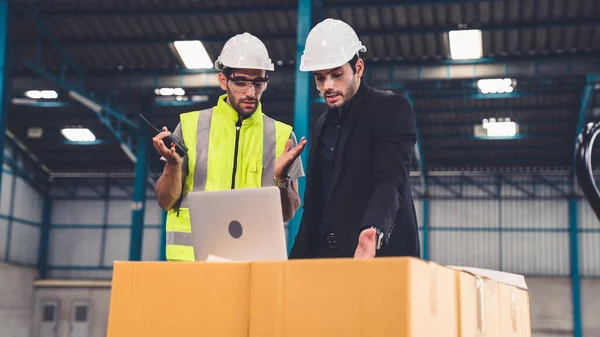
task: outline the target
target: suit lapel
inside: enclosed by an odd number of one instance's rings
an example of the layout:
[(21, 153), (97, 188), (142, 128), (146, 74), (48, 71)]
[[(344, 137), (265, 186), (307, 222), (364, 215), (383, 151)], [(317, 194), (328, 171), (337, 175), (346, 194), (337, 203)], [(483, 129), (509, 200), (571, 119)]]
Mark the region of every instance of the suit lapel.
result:
[(315, 159), (316, 152), (323, 126), (326, 114), (324, 114), (317, 119), (311, 141), (308, 156), (308, 166), (306, 170), (307, 173), (306, 178), (306, 187), (304, 199), (306, 201), (311, 199), (312, 185), (314, 179), (313, 176), (317, 175), (318, 173), (314, 171), (314, 167)]
[(342, 127), (337, 144), (337, 148), (335, 152), (335, 165), (332, 180), (332, 194), (334, 193), (340, 178), (343, 167), (343, 162), (346, 150), (347, 143), (353, 132), (354, 127), (359, 116), (362, 110), (367, 93), (370, 89), (367, 84), (363, 80), (354, 98), (351, 106), (346, 117), (346, 120)]
[(318, 118), (316, 123), (315, 126), (314, 133), (310, 144), (310, 148), (308, 162), (308, 166), (309, 164), (308, 170), (310, 170), (314, 163), (314, 158), (315, 152), (317, 148), (324, 123), (327, 110), (322, 116)]

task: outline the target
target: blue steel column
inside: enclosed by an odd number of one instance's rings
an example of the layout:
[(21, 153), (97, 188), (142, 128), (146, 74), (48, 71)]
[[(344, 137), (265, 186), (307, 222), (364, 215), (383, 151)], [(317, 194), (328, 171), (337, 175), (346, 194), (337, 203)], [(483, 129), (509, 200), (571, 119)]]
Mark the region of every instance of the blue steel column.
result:
[[(304, 137), (308, 140), (310, 120), (310, 106), (311, 102), (310, 83), (310, 73), (299, 71), (300, 60), (305, 46), (306, 39), (311, 28), (312, 18), (312, 7), (311, 0), (298, 0), (297, 47), (295, 80), (295, 99), (294, 122), (294, 131), (298, 138)], [(300, 225), (303, 213), (303, 209), (302, 205), (288, 224), (288, 253), (290, 252)], [(303, 205), (305, 186), (305, 179), (299, 179), (298, 185), (300, 197)], [(307, 163), (309, 144), (307, 144), (301, 156), (302, 161), (305, 171), (307, 168)]]
[[(148, 149), (149, 145), (148, 128), (145, 123), (141, 123), (138, 131), (136, 157), (137, 157), (134, 182), (131, 232), (130, 249), (130, 254), (129, 259), (132, 261), (140, 261), (142, 254), (142, 245), (144, 229), (144, 220), (146, 197), (146, 190), (148, 174)], [(143, 97), (142, 110), (146, 116), (151, 115), (152, 105), (152, 100), (147, 97)]]
[(581, 314), (581, 295), (579, 265), (579, 256), (578, 251), (579, 247), (578, 242), (578, 203), (576, 197), (572, 196), (569, 200), (569, 219), (570, 241), (570, 267), (572, 283), (573, 318), (574, 337), (582, 337)]
[[(8, 102), (10, 98), (10, 62), (9, 58), (10, 54), (9, 47), (9, 34), (10, 24), (9, 20), (10, 16), (9, 11), (9, 5), (7, 0), (0, 0), (0, 165), (3, 165), (4, 161), (4, 147), (5, 141), (6, 121)], [(2, 178), (0, 174), (0, 191)]]
[(422, 141), (419, 130), (418, 124), (418, 120), (414, 106), (414, 102), (410, 93), (406, 91), (404, 94), (413, 109), (413, 113), (415, 114), (415, 128), (417, 140), (415, 146), (415, 156), (418, 162), (419, 170), (421, 174), (421, 180), (424, 191), (423, 195), (422, 220), (422, 252), (423, 250), (422, 257), (426, 261), (429, 257), (429, 234), (430, 230), (429, 225), (429, 216), (430, 212), (429, 203), (430, 199), (429, 194), (429, 185), (427, 167), (426, 169), (422, 148)]
[[(569, 199), (569, 221), (570, 255), (570, 269), (572, 285), (573, 321), (574, 337), (582, 337), (581, 306), (581, 290), (579, 264), (578, 223), (578, 205), (575, 190), (576, 185), (574, 155), (571, 172), (571, 184), (572, 188), (571, 195)], [(573, 147), (574, 151), (577, 138), (585, 124), (588, 110), (591, 104), (594, 88), (595, 76), (589, 75), (587, 78), (587, 82), (582, 95), (580, 107), (578, 114), (577, 125)]]
[(422, 231), (423, 231), (422, 238), (422, 258), (426, 261), (429, 257), (429, 213), (430, 215), (429, 208), (429, 202), (430, 200), (428, 195), (425, 195), (422, 201)]
[(167, 213), (166, 211), (162, 211), (161, 215), (162, 215), (161, 225), (160, 229), (161, 233), (160, 232), (159, 256), (159, 260), (162, 261), (166, 261), (166, 238), (167, 240), (166, 233), (166, 225)]
[(38, 266), (39, 276), (41, 279), (45, 279), (47, 275), (48, 258), (49, 250), (50, 233), (51, 219), (52, 203), (52, 199), (50, 195), (50, 188), (49, 184), (47, 184), (43, 201), (43, 212), (42, 217), (40, 237), (40, 241), (38, 253)]

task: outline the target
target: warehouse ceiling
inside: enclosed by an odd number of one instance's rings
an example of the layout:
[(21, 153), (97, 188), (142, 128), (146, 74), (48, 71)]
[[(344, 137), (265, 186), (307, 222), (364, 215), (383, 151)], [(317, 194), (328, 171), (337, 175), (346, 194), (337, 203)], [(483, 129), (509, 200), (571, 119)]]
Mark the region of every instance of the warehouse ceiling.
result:
[[(312, 2), (313, 25), (325, 17), (342, 19), (353, 26), (366, 47), (366, 81), (373, 86), (407, 95), (413, 101), (419, 132), (422, 167), (430, 171), (461, 170), (521, 170), (566, 169), (570, 168), (577, 129), (600, 117), (600, 2), (582, 0), (354, 1), (325, 0)], [(222, 92), (215, 84), (216, 73), (212, 70), (187, 70), (173, 47), (173, 41), (195, 39), (202, 41), (213, 62), (226, 40), (236, 34), (248, 31), (264, 41), (276, 66), (263, 101), (265, 113), (284, 122), (293, 123), (296, 61), (297, 2), (287, 0), (149, 1), (50, 1), (13, 1), (12, 50), (12, 102), (9, 106), (8, 129), (51, 171), (132, 171), (135, 167), (120, 143), (135, 151), (138, 134), (131, 129), (140, 123), (138, 113), (145, 113), (158, 126), (176, 127), (179, 113), (210, 107)], [(478, 59), (456, 60), (451, 58), (448, 32), (457, 29), (481, 29), (482, 55)], [(518, 126), (518, 135), (497, 139), (482, 138), (474, 134), (475, 126), (493, 118), (514, 121)], [(83, 145), (66, 140), (59, 130), (68, 126), (82, 126), (94, 132), (96, 141)], [(502, 93), (484, 93), (477, 86), (477, 79), (506, 78), (512, 79), (513, 91)], [(24, 96), (28, 90), (56, 90), (58, 98), (31, 100)], [(312, 88), (311, 125), (326, 108)], [(156, 88), (183, 88), (185, 98), (155, 95)], [(96, 112), (68, 93), (74, 90), (101, 105)], [(160, 171), (162, 165), (152, 148), (150, 160), (153, 171)], [(416, 159), (412, 169), (420, 170)]]

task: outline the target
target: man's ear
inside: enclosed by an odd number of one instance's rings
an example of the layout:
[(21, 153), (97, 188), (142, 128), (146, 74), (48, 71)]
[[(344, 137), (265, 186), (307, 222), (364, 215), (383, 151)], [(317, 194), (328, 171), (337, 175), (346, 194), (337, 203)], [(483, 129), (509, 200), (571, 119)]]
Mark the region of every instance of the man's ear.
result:
[(219, 83), (222, 90), (226, 91), (227, 89), (227, 80), (226, 76), (222, 73), (219, 73), (218, 76)]
[(364, 61), (360, 58), (359, 58), (356, 63), (355, 69), (356, 67), (356, 72), (357, 78), (361, 78), (363, 74), (365, 66)]

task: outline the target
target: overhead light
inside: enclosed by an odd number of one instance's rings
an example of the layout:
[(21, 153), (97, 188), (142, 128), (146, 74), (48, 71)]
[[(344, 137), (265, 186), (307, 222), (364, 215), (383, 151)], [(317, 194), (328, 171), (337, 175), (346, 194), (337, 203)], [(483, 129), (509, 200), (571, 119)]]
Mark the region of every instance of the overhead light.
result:
[(482, 50), (482, 34), (480, 30), (454, 30), (449, 32), (449, 41), (451, 58), (456, 60), (473, 59), (481, 58), (483, 53)]
[(68, 140), (74, 142), (92, 142), (96, 140), (95, 136), (90, 130), (86, 128), (77, 127), (75, 128), (63, 128), (60, 133)]
[(476, 125), (474, 129), (474, 133), (476, 137), (487, 138), (508, 138), (516, 136), (518, 132), (518, 125), (509, 118), (501, 118), (499, 119), (491, 118), (489, 119), (483, 119), (482, 124)]
[(477, 81), (477, 86), (480, 91), (485, 94), (494, 93), (511, 93), (514, 89), (513, 84), (513, 80), (510, 78), (499, 78), (495, 79), (481, 79)]
[(58, 94), (56, 91), (52, 90), (30, 90), (26, 92), (25, 91), (25, 96), (32, 99), (56, 99), (58, 98)]
[(154, 91), (156, 95), (167, 96), (181, 96), (185, 95), (185, 90), (182, 88), (162, 88), (158, 89), (154, 89), (156, 90)]
[(39, 127), (29, 127), (27, 131), (27, 136), (28, 138), (37, 139), (41, 138), (43, 134), (43, 129)]
[(213, 62), (207, 52), (202, 42), (198, 40), (188, 40), (186, 41), (175, 41), (173, 44), (186, 68), (191, 69), (209, 69), (213, 68)]

